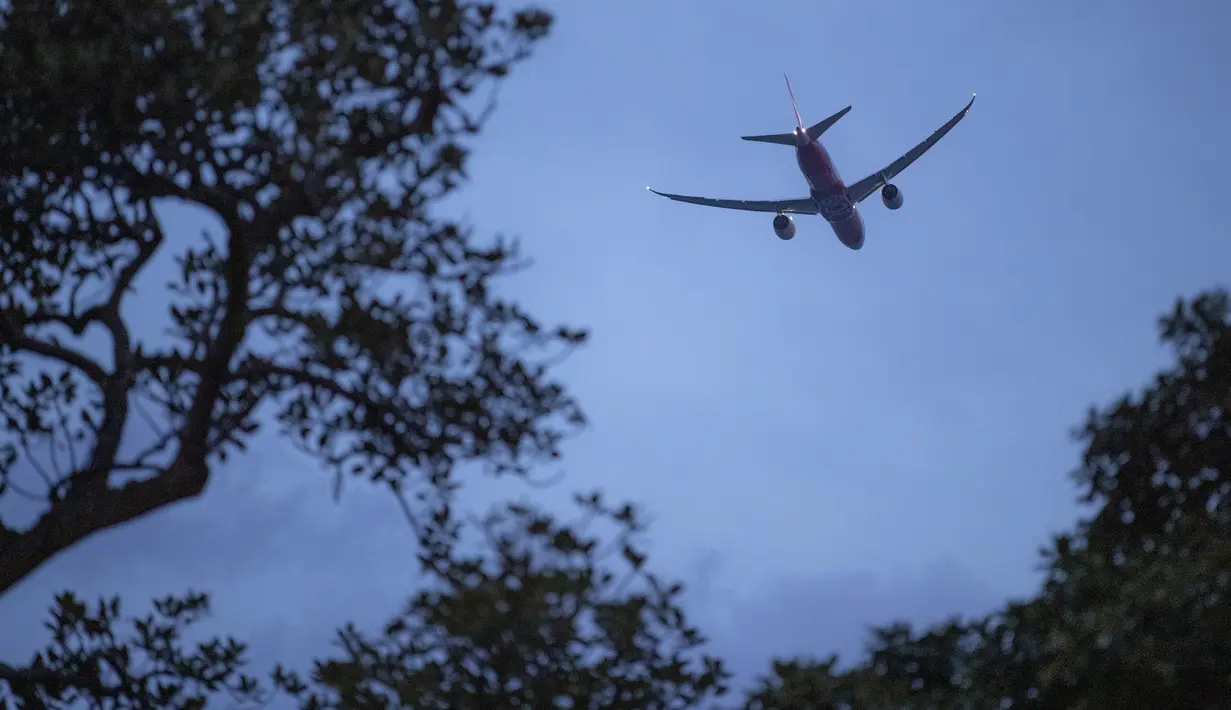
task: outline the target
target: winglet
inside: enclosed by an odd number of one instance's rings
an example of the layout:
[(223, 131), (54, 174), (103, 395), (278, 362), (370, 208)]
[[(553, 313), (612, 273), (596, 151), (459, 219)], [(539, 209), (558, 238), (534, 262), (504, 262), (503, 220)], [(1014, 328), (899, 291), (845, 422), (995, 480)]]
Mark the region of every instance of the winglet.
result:
[(784, 72), (784, 77), (791, 100), (794, 113), (797, 120), (797, 126), (800, 132), (807, 132), (799, 113), (794, 95), (789, 82), (789, 79)]

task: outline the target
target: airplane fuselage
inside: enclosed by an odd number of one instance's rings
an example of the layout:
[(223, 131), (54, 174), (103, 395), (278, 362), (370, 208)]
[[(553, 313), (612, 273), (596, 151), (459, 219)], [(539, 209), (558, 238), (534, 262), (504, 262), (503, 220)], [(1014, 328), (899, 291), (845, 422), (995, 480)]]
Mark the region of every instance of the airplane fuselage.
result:
[(865, 237), (864, 224), (856, 206), (848, 196), (846, 186), (840, 177), (828, 152), (818, 140), (808, 137), (806, 133), (797, 131), (796, 156), (799, 167), (810, 188), (810, 195), (819, 213), (830, 225), (837, 238), (850, 249), (857, 250), (862, 247)]

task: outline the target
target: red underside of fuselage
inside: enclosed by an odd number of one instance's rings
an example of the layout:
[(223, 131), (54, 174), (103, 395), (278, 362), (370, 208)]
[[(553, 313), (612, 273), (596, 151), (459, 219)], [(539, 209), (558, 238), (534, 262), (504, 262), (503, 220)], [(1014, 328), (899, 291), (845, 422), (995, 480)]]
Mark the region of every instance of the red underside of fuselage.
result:
[(846, 195), (846, 187), (836, 170), (828, 153), (818, 140), (810, 140), (805, 144), (796, 148), (799, 167), (809, 185), (812, 198), (838, 238), (848, 248), (857, 250), (862, 247), (865, 236), (864, 224), (858, 210)]

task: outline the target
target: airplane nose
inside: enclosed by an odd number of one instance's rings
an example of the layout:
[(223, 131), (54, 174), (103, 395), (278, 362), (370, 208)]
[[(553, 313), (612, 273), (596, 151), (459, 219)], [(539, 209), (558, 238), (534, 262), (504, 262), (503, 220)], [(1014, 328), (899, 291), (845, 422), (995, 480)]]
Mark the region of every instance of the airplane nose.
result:
[(851, 217), (844, 221), (833, 225), (836, 234), (841, 242), (851, 250), (857, 250), (861, 249), (864, 243), (865, 233), (861, 217), (856, 211)]

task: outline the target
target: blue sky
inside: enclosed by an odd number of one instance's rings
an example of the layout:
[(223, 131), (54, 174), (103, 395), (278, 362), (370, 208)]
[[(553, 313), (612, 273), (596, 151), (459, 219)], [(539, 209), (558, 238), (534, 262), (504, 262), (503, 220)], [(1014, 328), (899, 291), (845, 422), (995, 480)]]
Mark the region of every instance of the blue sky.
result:
[[(693, 611), (739, 671), (759, 671), (774, 653), (858, 651), (866, 624), (979, 612), (1034, 588), (1036, 549), (1078, 514), (1067, 474), (1078, 460), (1068, 432), (1088, 407), (1143, 383), (1167, 357), (1156, 343), (1154, 320), (1176, 298), (1226, 281), (1231, 239), (1219, 169), (1231, 155), (1224, 126), (1230, 91), (1218, 78), (1231, 61), (1224, 38), (1231, 8), (1212, 0), (1164, 5), (1143, 0), (1012, 3), (931, 2), (827, 3), (781, 0), (772, 9), (733, 0), (559, 2), (555, 35), (502, 88), (500, 110), (475, 150), (472, 184), (447, 206), (485, 231), (519, 235), (536, 265), (509, 286), (541, 318), (592, 327), (592, 343), (560, 368), (593, 422), (566, 450), (565, 483), (537, 498), (562, 501), (571, 490), (595, 487), (645, 504), (652, 515), (655, 565), (691, 583)], [(0, 600), (0, 613), (17, 633), (0, 638), (0, 658), (18, 660), (32, 648), (53, 590), (125, 594), (134, 601), (191, 586), (215, 593), (219, 626), (246, 634), (259, 658), (301, 659), (326, 650), (332, 626), (350, 619), (373, 624), (396, 610), (416, 578), (403, 524), (388, 497), (354, 487), (341, 506), (333, 505), (328, 478), (273, 442), (218, 474), (203, 500), (92, 539), (65, 554)], [(845, 249), (819, 218), (799, 218), (795, 241), (776, 240), (766, 215), (705, 209), (655, 198), (643, 188), (743, 199), (800, 197), (807, 192), (789, 148), (743, 143), (739, 135), (791, 130), (793, 120), (781, 73), (788, 71), (806, 123), (854, 105), (824, 140), (848, 183), (880, 168), (930, 133), (978, 91), (971, 115), (899, 179), (906, 206), (893, 214), (873, 199), (863, 205), (869, 239), (860, 253)], [(171, 229), (197, 234), (208, 218), (178, 207), (166, 212)], [(529, 492), (477, 484), (482, 497)]]

